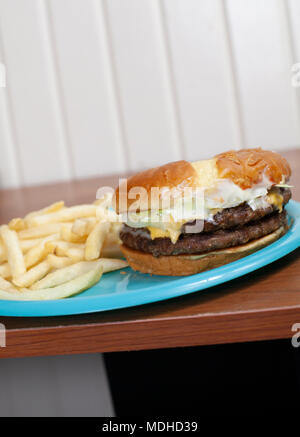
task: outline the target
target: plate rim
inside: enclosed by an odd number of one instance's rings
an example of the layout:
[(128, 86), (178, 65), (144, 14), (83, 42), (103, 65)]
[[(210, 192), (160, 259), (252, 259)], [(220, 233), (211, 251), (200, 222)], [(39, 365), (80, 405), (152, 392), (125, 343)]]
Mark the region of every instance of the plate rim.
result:
[[(61, 299), (42, 301), (30, 301), (0, 300), (0, 316), (13, 317), (40, 317), (76, 315), (116, 310), (153, 303), (182, 296), (216, 286), (245, 275), (265, 266), (279, 259), (300, 247), (300, 202), (290, 200), (286, 207), (287, 212), (294, 221), (288, 232), (276, 241), (252, 254), (238, 260), (205, 272), (183, 277), (169, 277), (173, 280), (154, 284), (147, 290), (146, 295), (140, 295), (144, 288), (139, 288), (128, 292), (120, 291), (113, 294), (90, 296), (84, 296), (84, 291), (81, 297)], [(122, 271), (132, 271), (129, 266)], [(158, 289), (160, 289), (160, 294), (156, 295)], [(98, 305), (100, 298), (102, 305)], [(139, 296), (138, 303), (135, 297)]]

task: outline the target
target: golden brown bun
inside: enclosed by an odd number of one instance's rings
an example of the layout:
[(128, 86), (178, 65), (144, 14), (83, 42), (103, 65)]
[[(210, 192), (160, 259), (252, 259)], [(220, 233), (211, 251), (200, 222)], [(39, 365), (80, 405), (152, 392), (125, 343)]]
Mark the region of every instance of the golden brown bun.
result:
[(148, 273), (158, 275), (179, 276), (183, 276), (195, 274), (221, 266), (239, 259), (248, 255), (272, 243), (286, 233), (287, 229), (283, 226), (274, 232), (259, 239), (255, 240), (243, 245), (236, 246), (231, 248), (218, 250), (200, 255), (190, 255), (168, 256), (155, 257), (150, 254), (134, 250), (123, 245), (121, 249), (125, 256), (129, 264), (133, 269), (144, 273)]
[[(186, 187), (197, 188), (195, 187), (212, 188), (218, 179), (229, 179), (244, 189), (249, 188), (253, 185), (261, 181), (264, 173), (275, 184), (288, 181), (291, 174), (290, 166), (285, 159), (277, 153), (260, 149), (244, 149), (239, 151), (229, 151), (221, 154), (211, 159), (190, 163), (186, 161), (177, 161), (152, 169), (141, 172), (127, 179), (127, 187), (118, 187), (115, 193), (114, 200), (114, 207), (118, 213), (126, 212), (129, 208), (134, 206), (135, 202), (139, 201), (137, 210), (159, 209), (161, 204), (151, 203), (151, 188), (166, 189), (171, 190), (176, 189), (182, 192)], [(147, 195), (142, 198), (137, 187), (141, 187)], [(159, 202), (166, 194), (166, 192), (161, 192), (159, 196)]]
[(216, 164), (219, 175), (223, 178), (229, 178), (243, 189), (250, 188), (255, 184), (261, 181), (263, 173), (276, 185), (282, 181), (288, 181), (291, 175), (291, 169), (287, 161), (282, 156), (275, 152), (271, 151), (265, 151), (260, 148), (255, 149), (244, 149), (237, 151), (231, 151), (220, 154), (216, 156)]
[[(136, 201), (136, 198), (129, 198), (129, 192), (136, 187), (141, 187), (146, 190), (147, 197), (145, 205), (140, 208), (146, 210), (150, 208), (148, 201), (150, 202), (150, 191), (152, 187), (156, 187), (160, 188), (167, 187), (171, 190), (178, 187), (179, 185), (183, 187), (192, 187), (196, 186), (197, 180), (197, 172), (189, 162), (183, 160), (181, 161), (172, 162), (162, 166), (150, 169), (136, 174), (127, 179), (127, 187), (119, 186), (116, 190), (115, 195), (113, 200), (115, 209), (118, 213), (127, 211), (130, 206)], [(127, 205), (123, 206), (123, 199), (120, 193), (123, 191)]]

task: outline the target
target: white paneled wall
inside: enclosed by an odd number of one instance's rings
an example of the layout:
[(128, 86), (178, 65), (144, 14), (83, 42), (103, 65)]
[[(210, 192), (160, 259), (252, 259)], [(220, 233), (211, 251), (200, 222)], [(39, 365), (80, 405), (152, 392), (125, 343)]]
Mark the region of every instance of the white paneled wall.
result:
[(103, 14), (102, 3), (96, 0), (49, 0), (45, 2), (49, 17), (50, 29), (54, 50), (65, 125), (68, 135), (68, 140), (71, 147), (70, 159), (73, 163), (74, 177), (81, 177), (114, 171), (121, 172), (126, 169), (126, 163), (123, 136), (120, 124), (118, 104), (115, 88), (115, 81), (113, 73), (106, 24)]
[(300, 88), (291, 87), (291, 65), (300, 61), (300, 0), (0, 0), (0, 61), (6, 65), (7, 87), (0, 89), (0, 186), (20, 186), (139, 169), (178, 159), (202, 159), (226, 149), (257, 145), (275, 149), (298, 146), (300, 142)]
[(159, 4), (159, 0), (144, 1), (136, 0), (105, 0), (105, 15), (108, 25), (113, 57), (118, 85), (120, 109), (124, 125), (124, 138), (129, 160), (130, 170), (154, 165), (160, 162), (179, 159), (181, 155), (181, 149), (177, 134), (170, 83), (168, 74), (165, 44), (162, 31)]
[(297, 106), (294, 101), (295, 90), (291, 85), (291, 66), (293, 62), (290, 52), (288, 33), (288, 23), (285, 11), (284, 0), (240, 0), (228, 0), (227, 7), (228, 21), (232, 40), (238, 86), (239, 86), (246, 145), (261, 144), (271, 147), (277, 148), (296, 145), (300, 143), (300, 119)]
[(65, 127), (61, 114), (60, 98), (57, 85), (57, 77), (54, 67), (54, 56), (50, 41), (44, 2), (37, 0), (12, 0), (0, 2), (1, 30), (4, 62), (7, 69), (7, 87), (4, 91), (10, 101), (11, 110), (10, 117), (10, 125), (13, 130), (14, 146), (20, 162), (20, 171), (19, 178), (21, 183), (28, 184), (50, 181), (57, 179), (66, 179), (70, 177), (70, 165), (68, 149), (66, 142)]
[(291, 51), (294, 63), (300, 63), (300, 27), (299, 22), (300, 18), (300, 4), (299, 0), (289, 0), (285, 3), (287, 16), (290, 34)]
[(177, 95), (178, 116), (187, 158), (197, 160), (203, 157), (208, 157), (229, 147), (242, 146), (240, 134), (235, 135), (239, 128), (235, 110), (236, 101), (232, 91), (232, 81), (231, 58), (228, 48), (226, 27), (224, 23), (223, 6), (219, 0), (162, 0), (162, 5), (166, 30), (166, 37), (169, 46), (171, 67), (174, 77), (174, 85)]

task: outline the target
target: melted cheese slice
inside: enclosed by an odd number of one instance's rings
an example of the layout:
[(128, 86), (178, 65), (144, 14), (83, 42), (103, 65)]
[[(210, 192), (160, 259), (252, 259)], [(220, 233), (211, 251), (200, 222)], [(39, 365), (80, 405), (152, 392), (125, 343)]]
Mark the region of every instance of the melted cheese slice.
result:
[(276, 206), (278, 208), (279, 212), (282, 212), (283, 206), (283, 197), (281, 194), (277, 193), (270, 193), (267, 195), (267, 199), (268, 203), (269, 203)]
[(148, 231), (149, 229), (150, 235), (152, 240), (156, 238), (170, 238), (174, 245), (177, 241), (181, 233), (181, 229), (182, 223), (178, 224), (178, 229), (170, 228), (166, 227), (166, 229), (164, 230), (160, 228), (152, 227), (147, 227)]
[[(181, 228), (185, 221), (174, 223), (165, 226), (165, 230), (160, 228), (152, 226), (148, 226), (147, 229), (149, 230), (150, 234), (152, 240), (158, 238), (170, 238), (173, 244), (176, 243), (181, 233)], [(282, 212), (283, 206), (283, 195), (276, 193), (269, 193), (266, 197), (267, 202), (271, 204), (276, 206), (280, 212)]]

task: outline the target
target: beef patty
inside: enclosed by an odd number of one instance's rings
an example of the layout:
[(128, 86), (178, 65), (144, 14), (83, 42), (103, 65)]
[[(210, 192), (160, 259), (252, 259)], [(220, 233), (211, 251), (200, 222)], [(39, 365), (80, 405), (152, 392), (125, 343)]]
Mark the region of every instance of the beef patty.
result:
[(218, 249), (222, 249), (247, 243), (249, 241), (260, 238), (275, 231), (283, 225), (287, 226), (286, 211), (274, 212), (258, 220), (250, 222), (244, 225), (230, 229), (220, 229), (214, 232), (186, 233), (182, 233), (175, 244), (168, 238), (161, 238), (151, 239), (144, 229), (132, 228), (125, 225), (121, 231), (120, 236), (123, 244), (133, 249), (152, 254), (154, 257), (184, 254), (191, 254), (206, 253)]
[[(229, 229), (238, 226), (242, 226), (249, 222), (258, 220), (278, 210), (275, 205), (269, 204), (265, 207), (254, 210), (246, 203), (244, 203), (235, 207), (223, 209), (223, 210), (215, 214), (212, 221), (199, 221), (195, 220), (187, 223), (182, 227), (182, 233), (186, 233), (186, 226), (197, 226), (197, 222), (203, 226), (202, 232), (212, 232), (221, 229)], [(291, 199), (291, 189), (285, 188), (273, 187), (269, 192), (282, 196), (283, 206)]]

